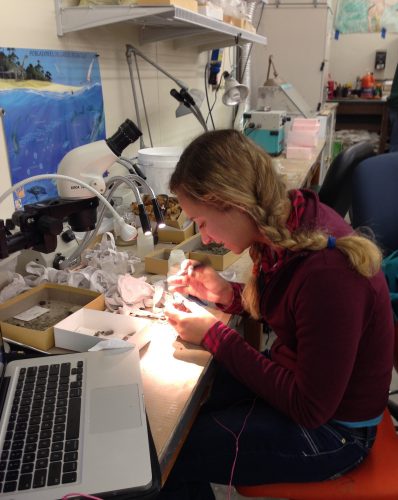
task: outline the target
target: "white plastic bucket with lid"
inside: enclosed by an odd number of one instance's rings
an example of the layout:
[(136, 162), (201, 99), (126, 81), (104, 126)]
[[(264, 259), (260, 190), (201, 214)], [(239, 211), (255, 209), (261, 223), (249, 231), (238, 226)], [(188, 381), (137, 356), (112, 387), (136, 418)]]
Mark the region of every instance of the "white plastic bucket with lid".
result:
[(156, 194), (170, 194), (169, 187), (169, 180), (182, 153), (182, 148), (172, 147), (158, 147), (154, 148), (146, 148), (138, 150), (137, 161), (138, 167), (142, 170), (147, 179), (148, 184), (152, 187)]

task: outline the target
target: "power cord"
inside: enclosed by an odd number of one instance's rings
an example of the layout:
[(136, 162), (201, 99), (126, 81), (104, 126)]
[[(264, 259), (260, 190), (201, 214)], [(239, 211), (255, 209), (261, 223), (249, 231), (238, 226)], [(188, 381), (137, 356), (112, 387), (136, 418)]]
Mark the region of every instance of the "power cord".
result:
[(235, 454), (233, 462), (231, 469), (229, 484), (228, 485), (227, 500), (231, 500), (232, 487), (233, 477), (237, 460), (239, 449), (239, 441), (240, 437), (246, 426), (246, 424), (254, 408), (257, 398), (255, 397), (250, 408), (245, 417), (241, 428), (238, 434), (237, 434), (230, 429), (221, 422), (213, 415), (213, 418), (217, 424), (221, 426), (221, 427), (232, 435), (235, 439)]

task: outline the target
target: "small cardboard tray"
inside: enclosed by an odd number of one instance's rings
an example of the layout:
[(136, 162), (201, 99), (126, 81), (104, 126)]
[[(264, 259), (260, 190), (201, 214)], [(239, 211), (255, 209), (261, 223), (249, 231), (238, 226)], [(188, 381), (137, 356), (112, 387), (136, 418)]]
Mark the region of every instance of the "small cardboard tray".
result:
[(174, 227), (165, 226), (167, 227), (158, 230), (158, 237), (161, 242), (181, 243), (190, 237), (194, 235), (195, 230), (195, 226), (192, 221), (188, 226), (183, 229), (177, 229)]
[(74, 351), (83, 352), (87, 351), (101, 341), (106, 340), (119, 339), (135, 345), (140, 349), (146, 345), (151, 339), (151, 330), (153, 327), (153, 322), (147, 319), (138, 318), (104, 311), (92, 310), (83, 308), (58, 323), (54, 327), (54, 338), (56, 347)]
[[(167, 249), (162, 249), (156, 250), (152, 252), (145, 257), (145, 272), (153, 274), (167, 275), (168, 271), (168, 261), (172, 248)], [(186, 253), (186, 257), (188, 258), (190, 254)], [(178, 245), (175, 247), (176, 249)]]
[[(46, 321), (51, 322), (51, 317), (56, 318), (55, 309), (61, 303), (65, 304), (65, 317), (77, 308), (75, 306), (100, 310), (104, 310), (104, 296), (98, 292), (64, 285), (45, 283), (31, 289), (7, 301), (0, 305), (0, 326), (3, 337), (30, 346), (46, 351), (54, 346), (54, 332), (53, 327), (61, 318), (57, 318), (54, 323), (44, 329), (34, 328), (35, 311), (44, 312), (36, 318), (42, 318), (43, 325)], [(13, 324), (6, 321), (11, 319), (15, 322), (15, 316), (22, 315), (24, 319), (16, 321), (20, 324)], [(44, 307), (48, 312), (40, 311)]]
[(177, 219), (175, 220), (165, 217), (165, 222), (166, 226), (172, 227), (178, 229), (183, 229), (184, 226), (187, 220), (188, 220), (186, 215), (184, 211), (181, 211), (181, 212)]
[(189, 258), (203, 262), (209, 262), (214, 269), (218, 271), (223, 271), (238, 259), (241, 256), (230, 251), (223, 255), (218, 255), (207, 252), (199, 251), (198, 248), (202, 245), (200, 234), (196, 234), (182, 243), (176, 246), (184, 251), (189, 253)]

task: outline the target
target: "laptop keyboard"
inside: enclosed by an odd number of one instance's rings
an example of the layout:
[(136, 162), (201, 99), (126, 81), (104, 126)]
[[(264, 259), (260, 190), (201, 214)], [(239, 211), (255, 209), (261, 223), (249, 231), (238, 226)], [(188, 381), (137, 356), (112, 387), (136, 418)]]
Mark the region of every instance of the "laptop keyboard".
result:
[(83, 361), (65, 363), (45, 365), (20, 369), (17, 385), (0, 460), (0, 492), (6, 493), (21, 490), (26, 490), (77, 482), (77, 476), (81, 401), (83, 374)]

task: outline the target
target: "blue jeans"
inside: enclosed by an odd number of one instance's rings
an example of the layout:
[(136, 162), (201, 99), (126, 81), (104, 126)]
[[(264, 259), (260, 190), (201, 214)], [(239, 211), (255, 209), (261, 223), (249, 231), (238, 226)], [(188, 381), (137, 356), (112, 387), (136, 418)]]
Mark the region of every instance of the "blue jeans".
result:
[(251, 485), (281, 482), (304, 482), (319, 481), (337, 477), (358, 465), (367, 455), (375, 439), (376, 427), (353, 429), (331, 422), (316, 429), (306, 429), (279, 412), (252, 393), (224, 370), (220, 369), (213, 386), (209, 400), (203, 406), (182, 449), (175, 465), (158, 498), (162, 500), (215, 500), (210, 483), (229, 484), (236, 451), (236, 440), (231, 431), (237, 435), (241, 430), (246, 416), (250, 413), (238, 442), (238, 452), (232, 480), (232, 485)]
[(390, 143), (389, 152), (398, 152), (398, 109), (392, 108), (391, 107), (389, 111), (390, 127)]

